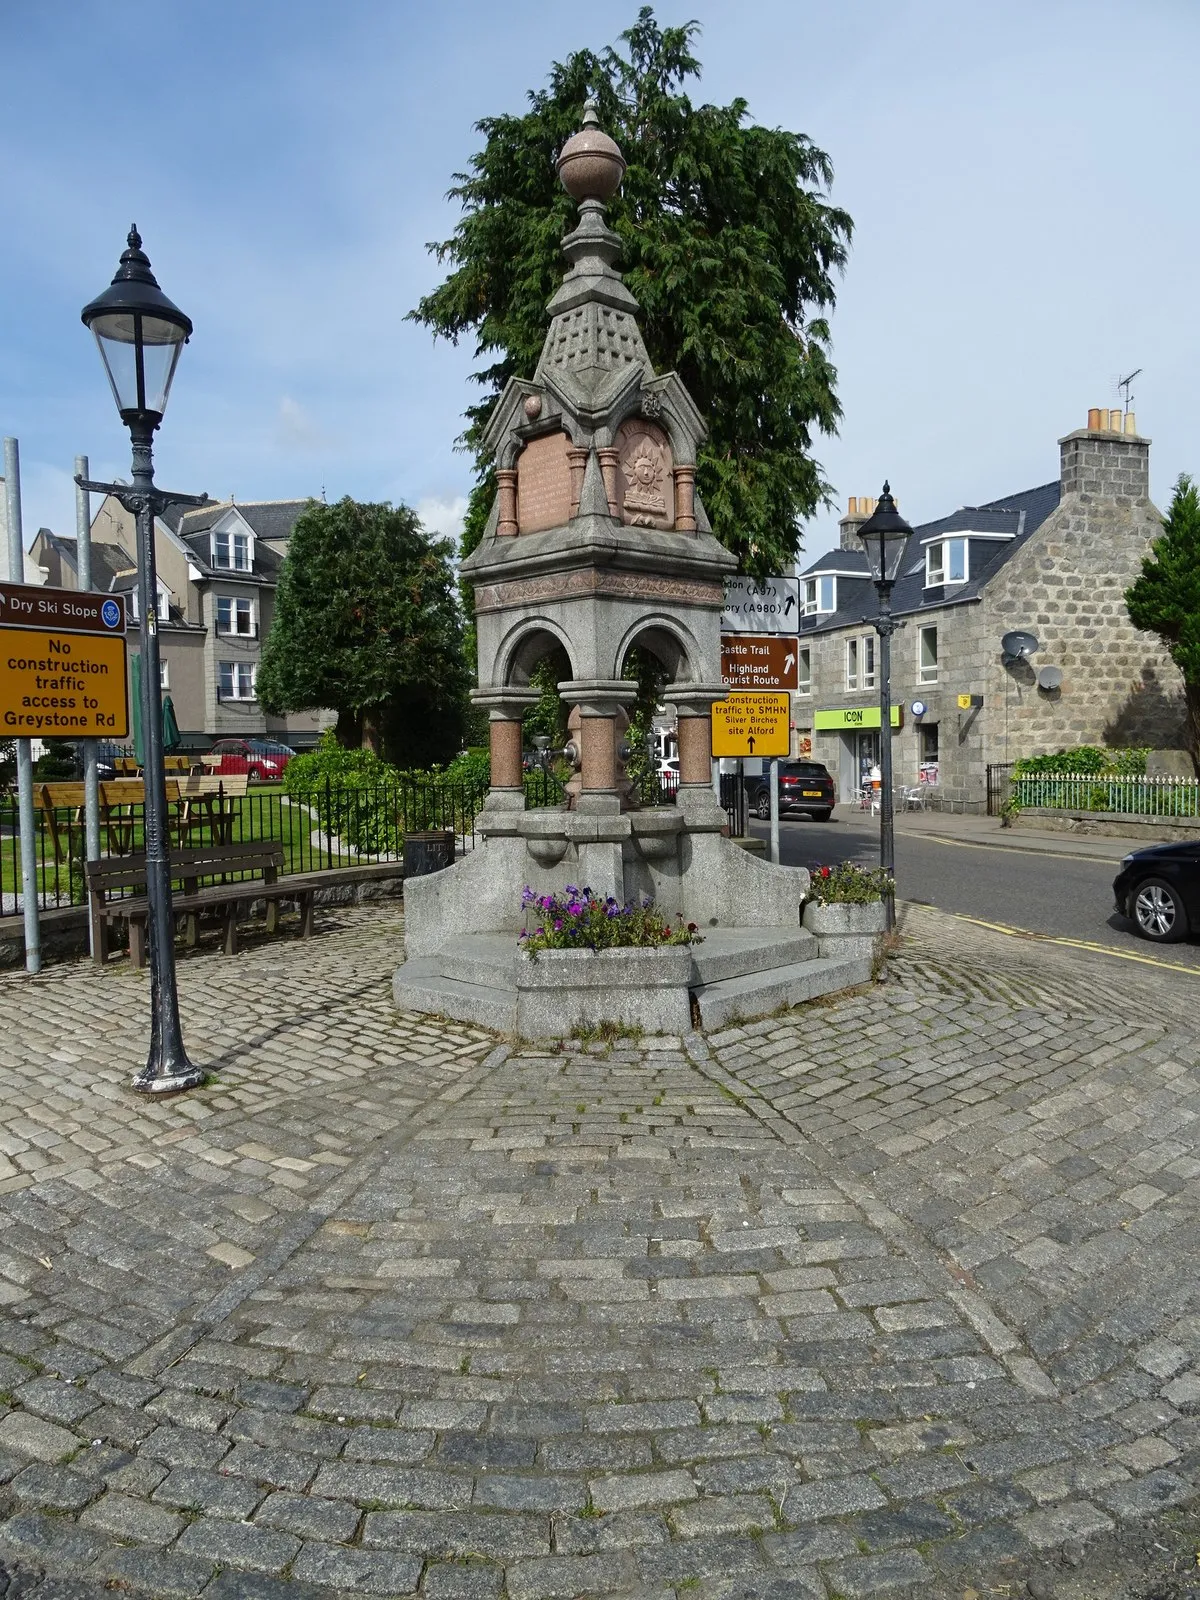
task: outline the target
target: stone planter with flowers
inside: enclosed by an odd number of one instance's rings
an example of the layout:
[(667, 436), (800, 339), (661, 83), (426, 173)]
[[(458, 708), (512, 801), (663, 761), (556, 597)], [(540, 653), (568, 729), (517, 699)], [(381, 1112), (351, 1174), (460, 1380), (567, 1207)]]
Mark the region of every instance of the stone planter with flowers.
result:
[(877, 951), (887, 927), (887, 900), (895, 893), (891, 875), (881, 870), (867, 870), (849, 863), (813, 868), (809, 896), (803, 908), (803, 927), (819, 940), (819, 956), (833, 958), (852, 957)]
[(530, 1038), (565, 1036), (580, 1028), (608, 1024), (644, 1032), (681, 1034), (691, 1029), (689, 988), (692, 972), (691, 946), (701, 941), (695, 924), (672, 922), (647, 899), (622, 906), (613, 898), (596, 896), (590, 889), (570, 886), (561, 894), (538, 894), (526, 887), (522, 897), (524, 920), (517, 963), (517, 1033)]

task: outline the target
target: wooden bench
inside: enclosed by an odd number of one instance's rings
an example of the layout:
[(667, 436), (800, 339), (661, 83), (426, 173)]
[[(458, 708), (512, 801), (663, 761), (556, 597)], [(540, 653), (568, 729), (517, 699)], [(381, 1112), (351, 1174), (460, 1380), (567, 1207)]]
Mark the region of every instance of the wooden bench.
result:
[[(174, 913), (184, 915), (187, 945), (196, 945), (200, 912), (214, 908), (223, 912), (225, 933), (224, 949), (227, 955), (236, 954), (238, 909), (257, 901), (267, 901), (267, 931), (277, 930), (279, 901), (296, 902), (301, 916), (300, 937), (312, 935), (314, 884), (278, 876), (283, 862), (283, 846), (277, 842), (210, 845), (174, 851), (171, 857), (172, 879), (183, 885), (173, 898)], [(146, 928), (149, 906), (146, 894), (146, 856), (142, 853), (121, 858), (107, 857), (85, 863), (94, 961), (103, 965), (108, 955), (108, 926), (120, 919), (128, 923), (130, 960), (137, 968), (146, 964)], [(201, 886), (199, 880), (248, 872), (259, 874), (252, 879)], [(138, 891), (133, 897), (111, 900), (109, 895), (128, 888)]]

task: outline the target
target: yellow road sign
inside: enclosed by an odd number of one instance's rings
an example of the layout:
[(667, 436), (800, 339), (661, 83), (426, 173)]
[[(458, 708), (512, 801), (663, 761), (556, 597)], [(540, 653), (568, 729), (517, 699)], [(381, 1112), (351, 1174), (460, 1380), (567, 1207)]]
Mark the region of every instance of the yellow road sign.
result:
[(0, 737), (87, 737), (120, 738), (128, 735), (125, 639), (123, 634), (63, 633), (4, 626), (0, 631)]
[(781, 757), (790, 754), (790, 696), (785, 692), (742, 692), (730, 694), (724, 701), (715, 702), (712, 707), (712, 756), (717, 757)]

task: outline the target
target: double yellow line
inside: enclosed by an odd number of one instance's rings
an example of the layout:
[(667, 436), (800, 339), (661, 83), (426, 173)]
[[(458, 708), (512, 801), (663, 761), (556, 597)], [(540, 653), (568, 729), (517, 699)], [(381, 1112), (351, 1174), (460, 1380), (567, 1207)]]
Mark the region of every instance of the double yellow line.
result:
[(989, 921), (962, 913), (940, 912), (958, 920), (1009, 936), (1077, 949), (1163, 969), (1186, 973), (1200, 979), (1200, 968), (1118, 949), (1101, 943), (1039, 933), (1014, 926)]

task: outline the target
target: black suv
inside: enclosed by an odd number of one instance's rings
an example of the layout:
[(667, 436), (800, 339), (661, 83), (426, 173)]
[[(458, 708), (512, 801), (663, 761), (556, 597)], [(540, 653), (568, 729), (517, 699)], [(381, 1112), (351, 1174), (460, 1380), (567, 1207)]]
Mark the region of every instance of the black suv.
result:
[[(834, 780), (824, 764), (808, 760), (793, 760), (779, 763), (779, 802), (781, 815), (791, 812), (809, 813), (817, 821), (828, 821), (835, 806), (836, 794)], [(768, 779), (764, 777), (747, 781), (754, 786), (751, 790), (751, 804), (760, 820), (770, 817), (770, 796)]]

